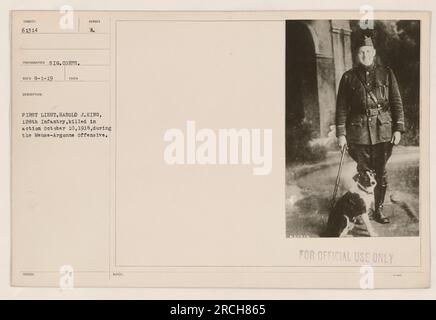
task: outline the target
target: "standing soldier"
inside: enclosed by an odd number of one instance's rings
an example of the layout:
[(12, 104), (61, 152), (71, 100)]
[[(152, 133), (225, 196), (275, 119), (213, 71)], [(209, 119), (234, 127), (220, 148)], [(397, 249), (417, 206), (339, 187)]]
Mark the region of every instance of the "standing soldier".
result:
[(336, 134), (341, 151), (347, 145), (349, 154), (357, 163), (357, 170), (359, 174), (369, 170), (375, 171), (377, 184), (374, 191), (375, 209), (374, 220), (383, 224), (390, 223), (389, 219), (383, 214), (383, 205), (388, 183), (387, 179), (386, 164), (392, 153), (393, 146), (398, 144), (405, 129), (403, 107), (397, 82), (393, 72), (389, 67), (377, 65), (374, 60), (376, 52), (371, 37), (364, 36), (358, 44), (356, 54), (359, 65), (344, 73), (340, 82), (336, 108)]

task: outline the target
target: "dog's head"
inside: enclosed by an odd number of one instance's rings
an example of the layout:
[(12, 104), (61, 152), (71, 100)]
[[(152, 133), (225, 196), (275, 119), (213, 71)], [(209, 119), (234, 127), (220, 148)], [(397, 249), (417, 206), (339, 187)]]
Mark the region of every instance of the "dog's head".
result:
[(366, 171), (362, 173), (357, 173), (353, 178), (353, 180), (357, 183), (359, 187), (368, 193), (373, 193), (377, 183), (375, 177), (375, 172), (373, 171)]

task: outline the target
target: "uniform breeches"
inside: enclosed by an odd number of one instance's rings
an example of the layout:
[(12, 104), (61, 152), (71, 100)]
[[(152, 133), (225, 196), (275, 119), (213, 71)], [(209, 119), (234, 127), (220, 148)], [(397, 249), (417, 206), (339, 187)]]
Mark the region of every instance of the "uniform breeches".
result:
[(388, 183), (387, 179), (386, 164), (392, 153), (393, 145), (391, 142), (383, 142), (373, 145), (351, 144), (348, 147), (348, 152), (351, 157), (357, 162), (357, 171), (360, 173), (371, 170), (375, 172), (377, 184), (380, 187), (386, 187)]

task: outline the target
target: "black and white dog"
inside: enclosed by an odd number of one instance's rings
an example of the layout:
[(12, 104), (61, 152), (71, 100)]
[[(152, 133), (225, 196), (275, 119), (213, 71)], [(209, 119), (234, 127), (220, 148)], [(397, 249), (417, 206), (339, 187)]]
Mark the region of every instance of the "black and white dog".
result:
[(336, 203), (330, 213), (327, 224), (327, 228), (325, 236), (330, 237), (344, 237), (353, 229), (357, 219), (361, 217), (371, 237), (377, 236), (370, 222), (369, 215), (370, 210), (374, 208), (374, 189), (376, 185), (375, 175), (374, 172), (366, 171), (365, 173), (357, 174), (353, 177), (354, 183), (348, 192), (345, 193)]

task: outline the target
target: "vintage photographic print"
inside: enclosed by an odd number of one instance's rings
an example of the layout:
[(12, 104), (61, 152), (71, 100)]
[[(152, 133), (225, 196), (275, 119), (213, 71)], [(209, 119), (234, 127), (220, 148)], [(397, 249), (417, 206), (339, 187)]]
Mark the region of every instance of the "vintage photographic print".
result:
[(347, 20), (286, 20), (286, 237), (402, 237), (419, 236), (419, 163), (420, 77), (420, 20), (375, 20), (371, 21)]
[(271, 11), (199, 12), (13, 10), (11, 14), (11, 285), (68, 288), (100, 287), (321, 288), (421, 288), (429, 285), (429, 148), (429, 12), (373, 12), (376, 19), (361, 20), (360, 11)]

